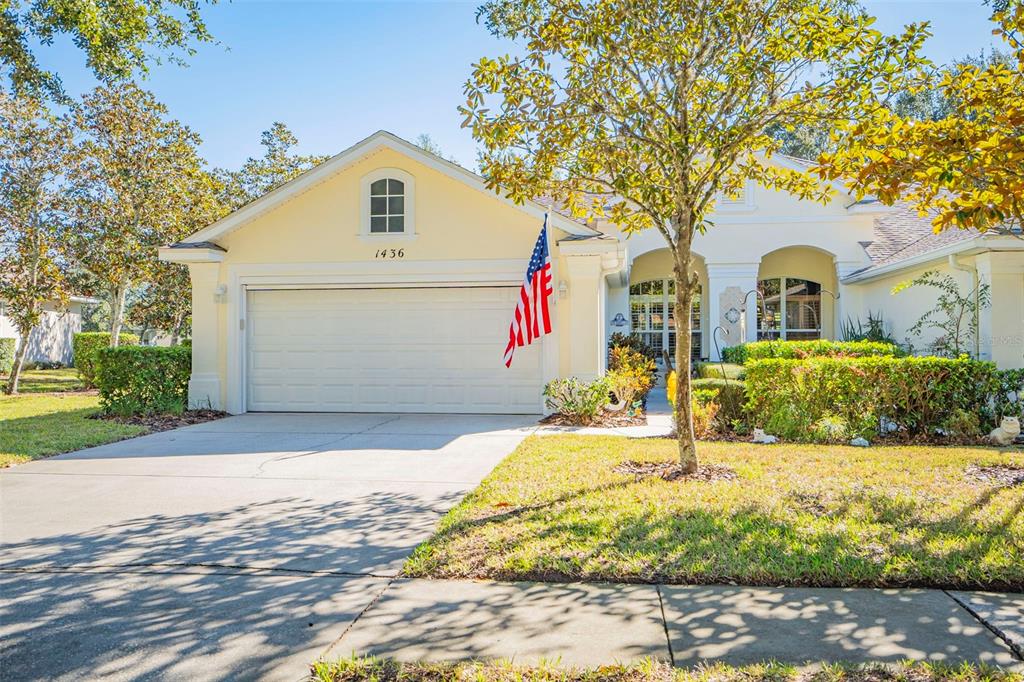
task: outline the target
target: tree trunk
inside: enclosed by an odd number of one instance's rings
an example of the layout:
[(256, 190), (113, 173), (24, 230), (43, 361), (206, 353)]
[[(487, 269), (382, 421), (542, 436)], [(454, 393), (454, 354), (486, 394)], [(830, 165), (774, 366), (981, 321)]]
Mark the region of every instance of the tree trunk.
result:
[(691, 273), (692, 256), (691, 251), (692, 232), (688, 221), (683, 220), (678, 223), (674, 262), (675, 296), (675, 309), (674, 313), (676, 334), (675, 349), (676, 391), (674, 407), (680, 467), (685, 474), (697, 471), (698, 463), (692, 419), (691, 388), (691, 312), (693, 297), (693, 279)]
[(16, 352), (9, 378), (4, 388), (4, 392), (8, 395), (12, 395), (18, 393), (18, 385), (28, 347), (29, 337), (31, 332), (26, 333), (22, 332), (19, 338), (19, 346)]
[(123, 284), (119, 284), (112, 292), (111, 303), (111, 311), (110, 332), (111, 336), (110, 343), (110, 347), (118, 347), (120, 338), (121, 329), (123, 325), (124, 305), (127, 292), (127, 286)]

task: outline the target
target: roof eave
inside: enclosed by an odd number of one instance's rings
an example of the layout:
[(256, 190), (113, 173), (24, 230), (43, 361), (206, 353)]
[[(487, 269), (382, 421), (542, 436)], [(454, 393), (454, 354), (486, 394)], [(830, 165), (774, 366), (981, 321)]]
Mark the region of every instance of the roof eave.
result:
[[(381, 130), (237, 210), (187, 238), (185, 242), (213, 242), (329, 178), (382, 147), (387, 147), (410, 156), (422, 164), (441, 172), (538, 218), (542, 218), (548, 209), (533, 201), (517, 203), (500, 193), (488, 189), (482, 177), (447, 160), (439, 157), (386, 131)], [(550, 218), (552, 226), (572, 235), (591, 236), (600, 233), (553, 211)]]
[(861, 284), (926, 265), (936, 261), (944, 260), (950, 255), (973, 255), (984, 252), (998, 250), (1024, 251), (1024, 240), (1003, 235), (980, 235), (944, 246), (909, 258), (859, 272), (842, 279), (841, 284)]

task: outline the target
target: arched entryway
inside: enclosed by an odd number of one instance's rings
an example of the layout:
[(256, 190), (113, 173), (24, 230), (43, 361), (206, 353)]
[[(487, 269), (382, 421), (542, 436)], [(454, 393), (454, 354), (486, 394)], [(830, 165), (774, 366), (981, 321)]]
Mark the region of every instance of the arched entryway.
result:
[[(631, 270), (629, 293), (630, 331), (638, 335), (646, 343), (655, 349), (660, 359), (664, 349), (674, 352), (676, 334), (674, 309), (675, 303), (675, 284), (672, 272), (672, 257), (669, 249), (662, 249), (641, 255), (634, 260)], [(695, 295), (691, 315), (691, 354), (694, 359), (707, 358), (706, 340), (703, 334), (705, 312), (702, 305), (703, 291), (707, 281), (706, 270), (702, 258), (696, 255), (695, 266), (702, 286)]]
[(835, 313), (836, 272), (833, 256), (812, 247), (787, 247), (765, 255), (761, 261), (758, 272), (757, 339), (762, 340), (808, 340), (834, 337), (835, 329), (834, 319)]

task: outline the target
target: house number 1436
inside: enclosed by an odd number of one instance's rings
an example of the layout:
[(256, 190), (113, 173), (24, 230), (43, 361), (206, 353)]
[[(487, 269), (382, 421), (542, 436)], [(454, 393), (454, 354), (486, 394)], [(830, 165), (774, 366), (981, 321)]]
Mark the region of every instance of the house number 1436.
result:
[(378, 249), (375, 254), (375, 259), (399, 259), (404, 258), (404, 248), (395, 249), (391, 249)]

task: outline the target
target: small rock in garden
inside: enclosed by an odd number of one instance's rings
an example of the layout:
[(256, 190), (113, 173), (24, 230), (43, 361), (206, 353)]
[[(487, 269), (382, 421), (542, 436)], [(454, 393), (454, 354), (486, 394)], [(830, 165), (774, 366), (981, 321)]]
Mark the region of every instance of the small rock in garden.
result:
[(888, 418), (883, 416), (880, 420), (880, 429), (882, 433), (892, 433), (898, 430), (899, 428), (898, 424), (894, 421)]
[(753, 442), (761, 444), (774, 444), (778, 442), (778, 438), (776, 436), (768, 434), (762, 429), (755, 428), (753, 431)]
[(870, 442), (862, 437), (855, 437), (850, 441), (850, 445), (856, 447), (870, 447)]

